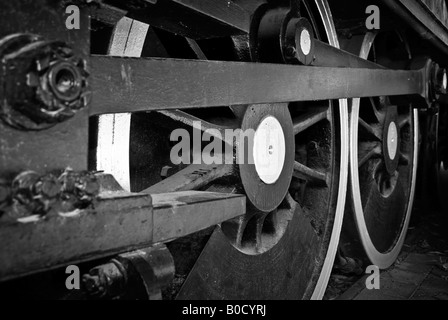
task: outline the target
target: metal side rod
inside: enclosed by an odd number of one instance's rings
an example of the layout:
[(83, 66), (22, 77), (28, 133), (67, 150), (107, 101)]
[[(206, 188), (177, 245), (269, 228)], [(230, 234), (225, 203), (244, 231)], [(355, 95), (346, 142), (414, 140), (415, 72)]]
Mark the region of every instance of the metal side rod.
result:
[(94, 81), (93, 100), (90, 112), (93, 115), (100, 114), (168, 109), (215, 107), (229, 105), (236, 105), (336, 99), (347, 98), (404, 95), (425, 95), (426, 69), (412, 71), (379, 69), (318, 67), (253, 63), (164, 59), (151, 58), (143, 59), (92, 56), (92, 77)]

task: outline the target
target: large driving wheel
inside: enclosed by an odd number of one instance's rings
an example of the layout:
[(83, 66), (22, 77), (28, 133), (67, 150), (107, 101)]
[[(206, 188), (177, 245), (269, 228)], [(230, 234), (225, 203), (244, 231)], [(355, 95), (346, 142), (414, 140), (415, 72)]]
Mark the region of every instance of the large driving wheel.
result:
[[(418, 112), (408, 105), (395, 105), (387, 96), (377, 98), (353, 99), (351, 107), (350, 136), (350, 202), (347, 206), (347, 222), (344, 233), (344, 249), (354, 256), (367, 257), (371, 263), (381, 268), (387, 268), (395, 261), (402, 247), (408, 226), (412, 209), (416, 177), (418, 146)], [(369, 33), (362, 36), (357, 36), (346, 43), (346, 49), (364, 58), (392, 68), (403, 68), (410, 57), (407, 45), (399, 33), (395, 32)]]
[[(224, 222), (213, 230), (173, 242), (169, 247), (174, 256), (177, 269), (176, 279), (169, 297), (184, 299), (282, 299), (321, 298), (325, 291), (337, 249), (344, 210), (348, 171), (348, 114), (346, 100), (319, 102), (234, 106), (210, 109), (164, 111), (129, 115), (109, 115), (100, 117), (98, 126), (97, 169), (112, 173), (124, 187), (133, 191), (153, 194), (189, 190), (199, 190), (230, 193), (241, 193), (247, 196), (247, 214), (237, 219)], [(271, 62), (254, 55), (254, 34), (249, 34), (213, 39), (192, 40), (167, 31), (162, 24), (156, 28), (125, 17), (114, 28), (109, 54), (223, 60), (236, 60), (250, 62)], [(239, 4), (262, 22), (271, 15), (287, 19), (303, 17), (309, 20), (317, 38), (337, 47), (338, 41), (327, 2), (323, 0), (293, 1), (291, 7), (268, 6), (263, 2), (243, 1)], [(192, 135), (206, 133), (209, 141), (225, 150), (230, 141), (224, 138), (226, 130), (240, 129), (230, 149), (232, 162), (222, 164), (201, 162), (190, 164), (173, 161), (172, 151), (175, 144), (170, 138), (175, 129), (184, 129)], [(252, 159), (246, 162), (237, 161), (242, 151)], [(240, 135), (250, 131), (255, 133), (243, 142)], [(259, 36), (263, 30), (252, 26), (249, 30)], [(211, 154), (217, 159), (226, 157), (215, 150)], [(210, 146), (203, 144), (198, 149), (203, 151)]]

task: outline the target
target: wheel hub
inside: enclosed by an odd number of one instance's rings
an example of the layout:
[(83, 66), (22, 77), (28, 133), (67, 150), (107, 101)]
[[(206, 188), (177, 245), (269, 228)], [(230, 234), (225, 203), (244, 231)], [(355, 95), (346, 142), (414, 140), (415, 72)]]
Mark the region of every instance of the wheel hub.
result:
[(240, 148), (248, 148), (242, 152), (250, 157), (239, 163), (239, 168), (241, 180), (248, 199), (254, 207), (263, 212), (270, 212), (277, 208), (284, 199), (288, 191), (291, 182), (294, 163), (295, 147), (292, 119), (286, 104), (278, 104), (274, 105), (262, 105), (252, 106), (248, 108), (243, 118), (241, 132), (246, 133), (251, 130), (255, 131), (252, 143), (252, 148), (248, 147), (246, 143), (237, 147)]
[(314, 39), (315, 37), (312, 25), (305, 17), (299, 17), (297, 12), (288, 8), (277, 8), (273, 9), (268, 6), (260, 6), (252, 20), (251, 31), (251, 56), (256, 60), (261, 62), (276, 63), (288, 63), (310, 65), (314, 59)]
[(400, 135), (399, 126), (397, 125), (398, 121), (398, 112), (396, 106), (389, 106), (384, 125), (383, 134), (383, 150), (384, 158), (386, 169), (389, 175), (392, 176), (394, 175), (398, 167), (399, 163), (399, 157)]
[(311, 37), (310, 33), (307, 29), (303, 29), (300, 34), (300, 47), (305, 55), (309, 55), (309, 54), (311, 51)]
[(389, 126), (388, 132), (387, 145), (388, 153), (390, 160), (394, 160), (397, 154), (398, 142), (398, 131), (397, 126), (395, 122), (391, 122)]
[(272, 185), (279, 179), (285, 162), (285, 155), (286, 151), (285, 144), (285, 138), (283, 130), (279, 121), (274, 116), (267, 116), (260, 124), (255, 133), (253, 149), (255, 169), (259, 177), (265, 184)]

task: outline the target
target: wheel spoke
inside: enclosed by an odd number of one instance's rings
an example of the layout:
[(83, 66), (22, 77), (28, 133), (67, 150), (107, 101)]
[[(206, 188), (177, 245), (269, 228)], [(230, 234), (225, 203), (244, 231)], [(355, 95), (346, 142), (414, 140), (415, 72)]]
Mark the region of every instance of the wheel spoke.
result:
[(402, 153), (400, 153), (399, 164), (405, 166), (409, 165), (410, 163), (410, 159), (409, 155)]
[(331, 109), (327, 106), (328, 107), (318, 108), (314, 108), (310, 111), (298, 117), (293, 120), (294, 126), (294, 134), (296, 135), (304, 131), (314, 125), (326, 119), (328, 119), (329, 115), (329, 109)]
[(181, 122), (183, 124), (187, 126), (196, 128), (199, 123), (201, 132), (206, 132), (212, 136), (226, 143), (225, 139), (226, 129), (231, 129), (233, 130), (238, 128), (236, 123), (228, 126), (224, 126), (216, 125), (189, 114), (183, 111), (177, 110), (165, 110), (157, 112), (177, 122)]
[(238, 248), (243, 248), (244, 244), (243, 242), (243, 238), (247, 230), (249, 223), (255, 215), (259, 214), (258, 211), (249, 211), (243, 216), (241, 216), (231, 221), (226, 222), (226, 226), (228, 229), (230, 225), (236, 233), (234, 237), (235, 241), (235, 246)]
[(246, 111), (248, 107), (247, 105), (242, 105), (240, 106), (230, 106), (230, 108), (232, 112), (235, 116), (237, 119), (241, 120), (243, 118)]
[(378, 107), (378, 106), (373, 97), (371, 97), (370, 96), (369, 101), (373, 109), (375, 115), (377, 119), (380, 124), (384, 123), (385, 117), (385, 113), (381, 111)]
[(252, 215), (247, 214), (245, 215), (240, 217), (236, 220), (237, 226), (237, 233), (235, 239), (235, 245), (239, 248), (243, 247), (242, 246), (242, 244), (244, 232), (246, 229), (248, 223), (252, 217)]
[(178, 191), (197, 190), (220, 178), (232, 175), (232, 165), (215, 165), (193, 164), (175, 174), (143, 191), (142, 193), (154, 194), (174, 192)]
[(292, 194), (288, 193), (287, 194), (285, 198), (285, 202), (292, 213), (293, 212), (294, 212), (298, 204), (291, 195)]
[(256, 229), (255, 233), (256, 249), (257, 252), (261, 252), (262, 250), (262, 237), (263, 229), (266, 219), (269, 214), (267, 213), (265, 214), (261, 214), (255, 217), (254, 216)]
[(312, 169), (296, 161), (294, 164), (294, 170), (293, 175), (294, 177), (299, 179), (304, 180), (313, 185), (324, 186), (328, 186), (327, 181), (327, 175), (324, 173), (314, 169)]
[(202, 50), (199, 46), (196, 40), (187, 37), (185, 38), (188, 44), (195, 54), (197, 59), (202, 60), (208, 60), (206, 56)]
[(359, 118), (359, 123), (361, 128), (363, 128), (365, 132), (366, 132), (379, 141), (382, 141), (382, 131), (380, 127), (376, 125), (371, 125), (364, 121), (363, 119)]
[(401, 129), (406, 126), (406, 125), (411, 123), (411, 119), (410, 115), (400, 115), (398, 118), (398, 123), (399, 129)]
[(377, 142), (366, 142), (361, 144), (359, 148), (358, 159), (358, 167), (362, 167), (364, 165), (371, 159), (375, 157), (381, 156), (382, 152), (381, 148), (381, 144)]

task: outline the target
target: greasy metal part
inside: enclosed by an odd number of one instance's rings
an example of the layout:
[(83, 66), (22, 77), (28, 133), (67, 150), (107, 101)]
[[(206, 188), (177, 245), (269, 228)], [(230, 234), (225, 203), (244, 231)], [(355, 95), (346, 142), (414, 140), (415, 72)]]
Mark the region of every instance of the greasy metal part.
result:
[(389, 95), (425, 95), (426, 69), (412, 71), (347, 68), (338, 68), (280, 65), (253, 63), (159, 59), (137, 59), (93, 56), (92, 61), (92, 76), (96, 84), (93, 94), (95, 101), (91, 109), (91, 115), (121, 112), (131, 112), (166, 109), (213, 107), (228, 105), (237, 105), (318, 100)]
[(69, 168), (62, 172), (56, 172), (44, 175), (40, 175), (32, 171), (28, 171), (21, 173), (10, 183), (10, 187), (4, 186), (5, 190), (12, 190), (9, 193), (3, 192), (2, 211), (11, 219), (25, 219), (34, 215), (43, 216), (51, 212), (68, 213), (80, 209), (85, 209), (89, 207), (99, 192), (99, 185), (94, 174), (87, 172), (75, 172)]
[[(52, 210), (44, 216), (33, 215), (18, 219), (0, 217), (2, 250), (0, 250), (0, 281), (6, 280), (42, 271), (56, 268), (64, 265), (97, 259), (115, 254), (134, 250), (156, 243), (164, 242), (193, 233), (244, 214), (246, 209), (245, 196), (191, 191), (156, 195), (152, 197), (146, 194), (134, 194), (123, 191), (112, 177), (100, 174), (96, 177), (100, 185), (100, 192), (89, 207), (76, 209), (69, 212), (60, 210), (60, 206), (54, 206)], [(35, 188), (38, 179), (36, 175), (28, 173), (21, 178), (19, 190), (24, 194)], [(68, 183), (70, 177), (65, 177), (62, 184), (66, 188), (73, 187), (84, 192), (91, 187), (85, 184)]]
[(292, 16), (288, 7), (282, 7), (272, 8), (268, 5), (263, 5), (254, 13), (254, 17), (251, 22), (250, 33), (249, 32), (250, 40), (251, 60), (268, 63), (285, 63), (285, 57), (294, 57), (294, 47), (284, 47), (285, 41), (285, 28)]
[(140, 282), (144, 285), (145, 291), (149, 300), (162, 300), (161, 289), (170, 283), (173, 279), (175, 270), (173, 258), (166, 246), (162, 244), (159, 244), (151, 247), (132, 252), (121, 254), (117, 259), (128, 263), (128, 270), (131, 265), (134, 269), (135, 278), (139, 278)]
[(87, 80), (88, 76), (85, 61), (74, 56), (72, 49), (62, 42), (56, 41), (46, 41), (37, 35), (29, 34), (14, 34), (0, 39), (0, 54), (2, 69), (0, 88), (1, 109), (0, 116), (6, 123), (18, 129), (33, 130), (46, 129), (59, 122), (64, 121), (74, 116), (77, 111), (85, 107), (88, 102)]
[(175, 270), (173, 258), (164, 244), (158, 245), (119, 255), (105, 264), (96, 267), (90, 270), (87, 274), (83, 275), (83, 289), (90, 297), (97, 298), (119, 298), (126, 295), (127, 291), (134, 290), (136, 285), (144, 286), (146, 295), (149, 300), (161, 300), (161, 289), (170, 283), (174, 275)]
[[(88, 136), (88, 108), (82, 108), (76, 112), (75, 116), (58, 125), (54, 125), (45, 130), (35, 131), (31, 133), (25, 130), (18, 130), (0, 120), (0, 167), (1, 177), (11, 182), (14, 177), (26, 170), (42, 173), (69, 167), (76, 171), (87, 170)], [(65, 9), (59, 1), (34, 0), (30, 1), (20, 0), (18, 1), (2, 1), (0, 13), (0, 39), (19, 34), (24, 35), (31, 35), (36, 34), (52, 43), (55, 41), (68, 44), (73, 49), (73, 56), (89, 64), (90, 36), (88, 11), (86, 7), (80, 5), (80, 29), (69, 30), (66, 26), (66, 20)], [(21, 113), (16, 113), (33, 127), (48, 125), (44, 122), (36, 124)], [(17, 94), (34, 91), (26, 86), (24, 91)], [(17, 88), (8, 91), (8, 95), (16, 92)], [(15, 77), (14, 73), (8, 73), (7, 78)], [(40, 103), (33, 104), (30, 109), (35, 109)], [(27, 47), (39, 46), (38, 42)], [(52, 90), (48, 88), (47, 92), (53, 94)], [(33, 57), (32, 51), (27, 51)], [(23, 84), (23, 78), (18, 80)], [(33, 70), (37, 70), (37, 66), (34, 66)], [(0, 81), (4, 81), (3, 74)], [(7, 85), (13, 87), (12, 83)]]
[(121, 262), (116, 259), (112, 259), (110, 262), (93, 268), (86, 274), (82, 276), (83, 291), (87, 293), (88, 296), (96, 298), (116, 298), (122, 296), (128, 282), (128, 277), (126, 268)]
[(253, 61), (272, 63), (299, 63), (305, 65), (310, 65), (314, 59), (314, 32), (310, 23), (306, 18), (299, 17), (290, 8), (286, 7), (271, 8), (269, 5), (263, 5), (255, 13), (251, 23), (250, 41), (251, 45), (251, 55)]
[(28, 221), (0, 221), (2, 231), (0, 237), (4, 244), (0, 253), (0, 277), (1, 281), (55, 268), (73, 263), (97, 259), (147, 245), (152, 241), (152, 210), (151, 197), (146, 195), (131, 194), (120, 192), (104, 192), (95, 200), (93, 208), (78, 210), (68, 214), (55, 213), (41, 218)]
[[(315, 37), (314, 32), (310, 23), (307, 19), (303, 18), (291, 19), (286, 27), (285, 36), (285, 51), (286, 55), (293, 53), (293, 57), (298, 60), (300, 64), (307, 65), (311, 65), (315, 59), (315, 41)], [(291, 57), (286, 57), (287, 59), (291, 59)]]
[(410, 66), (411, 69), (418, 69), (425, 73), (425, 77), (426, 81), (424, 88), (424, 93), (420, 102), (424, 107), (429, 108), (438, 100), (443, 96), (447, 86), (446, 69), (441, 67), (435, 62), (431, 59), (425, 56), (420, 56), (413, 59)]
[(267, 5), (263, 5), (255, 12), (251, 24), (250, 40), (252, 60), (261, 62), (274, 63), (284, 63), (308, 65), (323, 67), (336, 67), (359, 68), (382, 69), (383, 67), (342, 50), (317, 39), (312, 26), (308, 19), (300, 17), (287, 7), (272, 8)]

